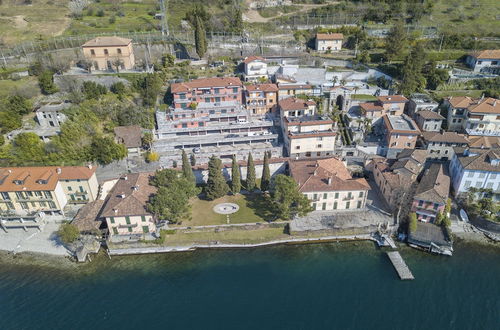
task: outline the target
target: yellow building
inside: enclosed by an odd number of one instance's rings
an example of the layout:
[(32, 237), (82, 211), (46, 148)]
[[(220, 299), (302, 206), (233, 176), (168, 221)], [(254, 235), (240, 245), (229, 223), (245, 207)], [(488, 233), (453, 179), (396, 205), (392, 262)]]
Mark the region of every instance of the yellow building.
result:
[(18, 214), (39, 212), (63, 214), (63, 209), (69, 202), (80, 203), (96, 200), (98, 191), (98, 184), (95, 174), (95, 170), (92, 166), (86, 167), (59, 167), (52, 166), (48, 167), (24, 167), (0, 168), (0, 211), (4, 213), (11, 213)]
[(244, 100), (246, 107), (250, 111), (252, 115), (264, 115), (277, 109), (278, 93), (278, 87), (274, 84), (257, 84), (253, 85), (249, 85), (245, 87)]
[(139, 238), (145, 234), (153, 233), (156, 229), (156, 221), (153, 215), (147, 211), (146, 206), (149, 199), (156, 192), (156, 188), (149, 184), (150, 173), (132, 173), (123, 176), (119, 179), (111, 191), (103, 209), (101, 215), (106, 221), (109, 232), (110, 238), (123, 236), (131, 238), (135, 237)]
[(135, 59), (131, 39), (124, 38), (113, 36), (107, 37), (98, 37), (89, 41), (82, 45), (84, 57), (88, 60), (92, 62), (92, 69), (100, 71), (129, 70), (134, 68), (135, 64)]

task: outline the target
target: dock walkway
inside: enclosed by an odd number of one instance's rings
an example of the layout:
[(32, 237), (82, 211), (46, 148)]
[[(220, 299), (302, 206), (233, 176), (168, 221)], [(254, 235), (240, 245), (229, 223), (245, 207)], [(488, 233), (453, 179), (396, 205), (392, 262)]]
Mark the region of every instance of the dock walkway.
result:
[(401, 280), (413, 280), (414, 278), (410, 270), (401, 256), (399, 252), (395, 251), (390, 251), (392, 252), (387, 252), (387, 254), (398, 274)]

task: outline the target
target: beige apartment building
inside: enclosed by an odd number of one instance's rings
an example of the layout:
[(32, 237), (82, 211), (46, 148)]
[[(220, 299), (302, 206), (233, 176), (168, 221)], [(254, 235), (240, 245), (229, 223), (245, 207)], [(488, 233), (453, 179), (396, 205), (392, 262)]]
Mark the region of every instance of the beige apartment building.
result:
[(315, 40), (315, 48), (317, 51), (322, 53), (334, 51), (339, 51), (342, 49), (343, 35), (342, 33), (317, 33)]
[(150, 197), (155, 193), (157, 189), (149, 184), (151, 173), (131, 173), (121, 177), (110, 192), (109, 197), (101, 213), (101, 217), (105, 218), (111, 239), (121, 237), (138, 237), (155, 232), (156, 228), (156, 220), (153, 214), (147, 211), (146, 207)]
[(284, 143), (286, 154), (293, 158), (324, 157), (332, 156), (334, 153), (336, 137), (336, 133), (333, 129), (334, 122), (326, 116), (312, 115), (299, 117), (285, 117), (283, 121), (284, 129)]
[(277, 85), (273, 84), (256, 84), (254, 85), (249, 85), (245, 87), (244, 96), (244, 103), (246, 107), (251, 113), (253, 115), (261, 116), (267, 114), (265, 113), (273, 112), (277, 109), (278, 93), (278, 89)]
[(121, 70), (130, 70), (134, 68), (135, 64), (135, 59), (131, 39), (124, 38), (113, 36), (107, 37), (98, 37), (91, 40), (82, 45), (83, 54), (86, 59), (92, 62), (92, 69), (99, 71), (110, 71)]
[(353, 178), (345, 165), (340, 159), (331, 158), (312, 160), (291, 160), (288, 162), (291, 175), (298, 184), (300, 192), (307, 196), (311, 203), (313, 210), (346, 210), (361, 209), (365, 208), (368, 192), (370, 189), (368, 182), (363, 178)]
[(387, 154), (387, 158), (396, 158), (397, 153), (405, 149), (415, 149), (417, 138), (421, 133), (415, 122), (408, 116), (404, 114), (400, 116), (385, 115), (383, 118), (386, 138)]
[(359, 105), (362, 113), (374, 123), (385, 115), (398, 116), (402, 115), (404, 112), (405, 106), (409, 99), (401, 95), (390, 95), (388, 96), (378, 96), (376, 101), (372, 102), (360, 103)]
[(0, 168), (0, 211), (5, 213), (22, 214), (29, 214), (37, 212), (44, 212), (49, 214), (56, 213), (63, 214), (64, 207), (69, 203), (85, 203), (96, 199), (98, 192), (98, 184), (95, 175), (95, 168), (90, 167), (24, 167)]

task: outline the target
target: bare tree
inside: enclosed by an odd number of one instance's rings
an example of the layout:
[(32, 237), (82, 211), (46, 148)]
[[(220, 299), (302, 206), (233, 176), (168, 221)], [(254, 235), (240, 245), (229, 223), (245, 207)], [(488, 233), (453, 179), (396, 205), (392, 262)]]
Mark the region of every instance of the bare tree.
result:
[(68, 7), (71, 13), (74, 17), (80, 17), (82, 14), (84, 9), (89, 6), (92, 2), (91, 0), (72, 0), (68, 3)]
[(117, 73), (118, 71), (118, 74), (120, 69), (124, 63), (122, 59), (117, 58), (112, 60), (112, 64), (115, 68)]

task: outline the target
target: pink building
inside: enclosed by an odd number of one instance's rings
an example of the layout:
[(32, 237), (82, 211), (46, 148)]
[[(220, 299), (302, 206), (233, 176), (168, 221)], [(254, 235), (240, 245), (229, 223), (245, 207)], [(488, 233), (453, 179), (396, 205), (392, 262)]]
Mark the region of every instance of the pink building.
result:
[(176, 109), (195, 109), (201, 105), (212, 105), (217, 106), (226, 103), (236, 103), (240, 105), (242, 104), (242, 97), (243, 85), (239, 78), (235, 77), (216, 77), (212, 78), (207, 78), (197, 79), (187, 82), (171, 84), (171, 92), (173, 96), (173, 107)]
[(445, 169), (442, 164), (437, 163), (433, 163), (430, 167), (424, 174), (418, 186), (412, 202), (412, 212), (416, 212), (418, 220), (425, 222), (434, 222), (436, 217), (439, 213), (443, 213), (448, 199), (450, 184), (450, 177), (445, 173)]

